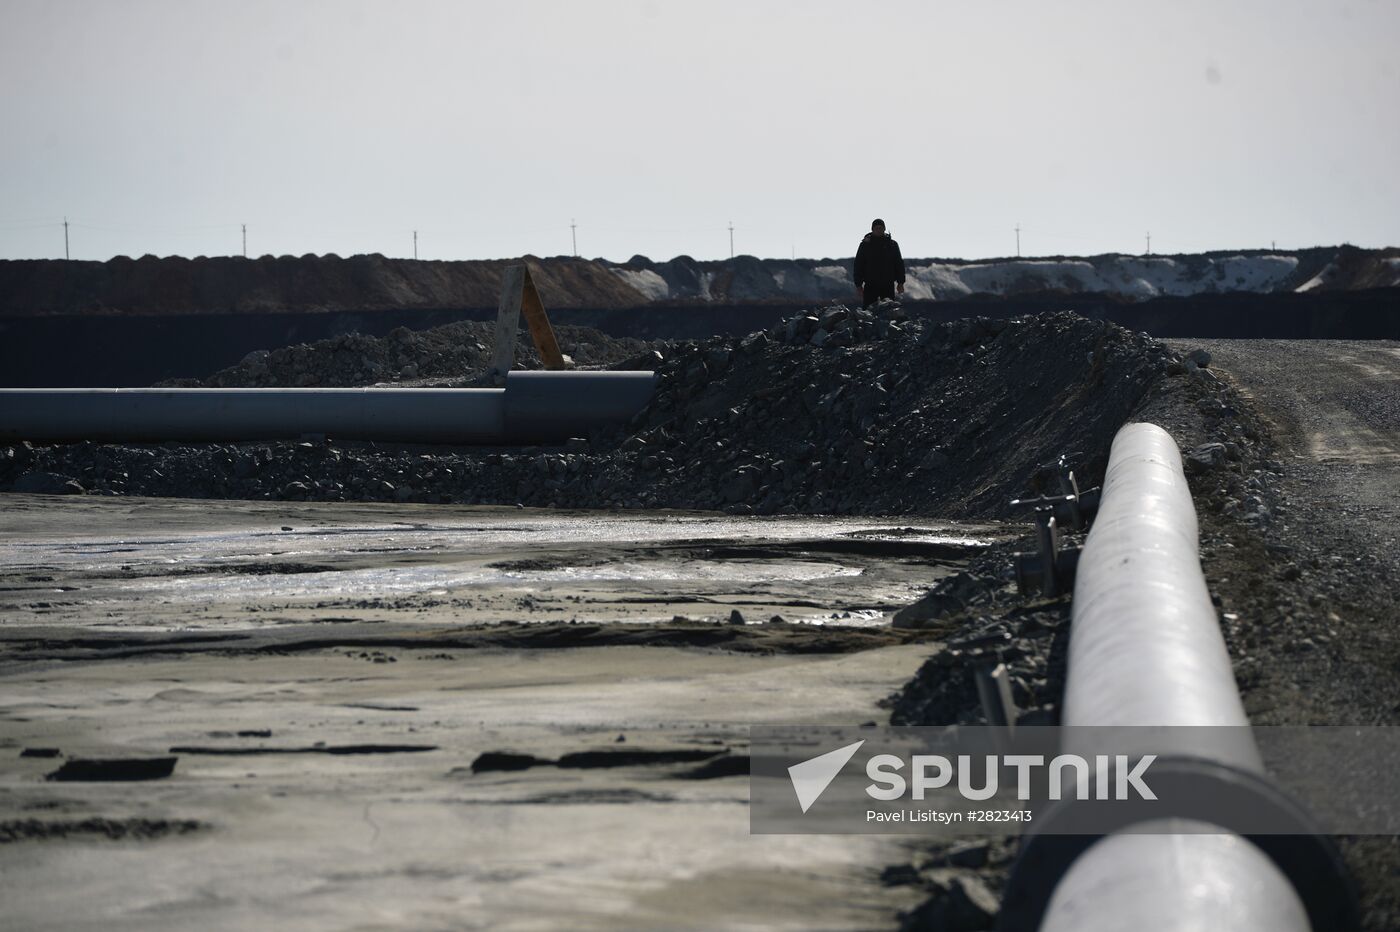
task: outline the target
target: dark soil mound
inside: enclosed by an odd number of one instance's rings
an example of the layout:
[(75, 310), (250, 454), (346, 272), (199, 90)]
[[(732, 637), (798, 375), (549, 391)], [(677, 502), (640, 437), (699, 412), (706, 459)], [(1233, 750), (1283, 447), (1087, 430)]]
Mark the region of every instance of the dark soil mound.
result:
[(1320, 271), (1315, 291), (1345, 291), (1395, 287), (1400, 284), (1400, 247), (1371, 251), (1344, 244), (1338, 251), (1330, 264)]
[[(365, 386), (385, 381), (414, 381), (439, 385), (469, 385), (484, 374), (491, 364), (495, 323), (464, 321), (418, 332), (400, 327), (381, 338), (351, 333), (316, 342), (253, 352), (240, 363), (203, 379), (170, 379), (162, 385), (196, 387), (344, 387)], [(562, 350), (580, 367), (605, 367), (619, 364), (650, 349), (651, 344), (638, 340), (613, 338), (590, 328), (563, 325), (554, 328)], [(539, 357), (527, 334), (522, 333), (516, 347), (516, 367), (527, 369), (541, 368)]]
[(1009, 320), (970, 319), (935, 326), (901, 319), (893, 306), (882, 315), (839, 307), (793, 318), (748, 338), (682, 345), (663, 366), (661, 387), (622, 450), (633, 455), (652, 495), (669, 503), (768, 511), (1003, 514), (1006, 498), (1024, 488), (1039, 464), (1066, 452), (1081, 451), (1100, 470), (1113, 434), (1167, 363), (1168, 350), (1149, 338), (1067, 313)]
[(94, 313), (152, 314), (401, 309), (414, 308), (496, 308), (506, 265), (527, 263), (546, 307), (630, 307), (645, 303), (641, 295), (608, 269), (593, 261), (569, 258), (437, 262), (395, 259), (372, 253), (343, 259), (335, 255), (196, 258), (144, 256), (136, 260), (121, 256), (104, 263), (55, 260), (0, 260), (0, 316)]

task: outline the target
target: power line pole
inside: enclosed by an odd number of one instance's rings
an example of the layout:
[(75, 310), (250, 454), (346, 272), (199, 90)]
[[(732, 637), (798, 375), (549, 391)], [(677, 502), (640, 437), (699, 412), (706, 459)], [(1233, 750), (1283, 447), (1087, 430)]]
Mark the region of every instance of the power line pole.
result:
[(1020, 235), (1021, 229), (1018, 222), (1015, 228), (1016, 240), (1016, 257), (1019, 258), (1021, 254), (1020, 247)]
[(1151, 235), (1149, 230), (1146, 235), (1146, 255), (1151, 256)]
[(65, 215), (64, 222), (65, 256), (65, 260), (69, 260), (70, 256), (69, 251), (69, 223)]
[(413, 255), (415, 262), (418, 258), (418, 234), (415, 229), (413, 232)]
[(574, 257), (578, 257), (577, 241), (576, 236), (576, 228), (577, 226), (575, 218), (571, 218), (571, 222), (570, 226), (571, 230), (572, 250), (572, 254)]
[(241, 225), (242, 235), (242, 255), (246, 260), (247, 256), (246, 223)]
[(728, 225), (729, 235), (730, 241), (731, 259), (734, 259), (734, 227), (731, 219)]

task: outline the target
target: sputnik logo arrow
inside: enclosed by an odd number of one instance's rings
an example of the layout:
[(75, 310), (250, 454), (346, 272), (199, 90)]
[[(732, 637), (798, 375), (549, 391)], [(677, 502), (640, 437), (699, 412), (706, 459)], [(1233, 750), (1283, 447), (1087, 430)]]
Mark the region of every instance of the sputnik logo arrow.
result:
[(857, 742), (807, 760), (789, 767), (788, 771), (802, 811), (805, 814), (864, 743), (863, 739)]

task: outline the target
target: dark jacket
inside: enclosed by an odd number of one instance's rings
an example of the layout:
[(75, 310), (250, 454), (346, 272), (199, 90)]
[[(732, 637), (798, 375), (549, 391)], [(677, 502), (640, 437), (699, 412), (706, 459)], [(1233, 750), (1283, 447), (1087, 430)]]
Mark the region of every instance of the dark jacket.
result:
[(888, 234), (878, 235), (872, 232), (866, 235), (859, 246), (854, 262), (854, 280), (858, 287), (866, 285), (887, 286), (895, 282), (903, 284), (905, 280), (905, 267), (898, 244)]

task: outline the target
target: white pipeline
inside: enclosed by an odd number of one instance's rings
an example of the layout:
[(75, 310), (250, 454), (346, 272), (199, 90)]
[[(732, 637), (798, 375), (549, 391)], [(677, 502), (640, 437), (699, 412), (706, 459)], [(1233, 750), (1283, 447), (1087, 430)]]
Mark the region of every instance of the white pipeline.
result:
[[(1100, 507), (1079, 562), (1075, 584), (1063, 724), (1067, 726), (1238, 726), (1227, 728), (1171, 728), (1172, 746), (1157, 740), (1151, 751), (1218, 763), (1259, 774), (1262, 768), (1235, 682), (1231, 663), (1199, 563), (1197, 519), (1175, 440), (1158, 426), (1139, 422), (1122, 428), (1113, 441)], [(1074, 861), (1056, 887), (1040, 927), (1043, 932), (1118, 932), (1127, 928), (1164, 932), (1226, 928), (1244, 932), (1304, 932), (1310, 928), (1307, 913), (1288, 877), (1254, 844), (1234, 834), (1129, 834), (1123, 831), (1098, 840)], [(1092, 755), (1108, 736), (1071, 728), (1065, 751)], [(1119, 733), (1115, 751), (1126, 751)]]
[(352, 439), (429, 443), (488, 444), (554, 442), (628, 420), (646, 405), (656, 380), (653, 372), (531, 372), (510, 372), (505, 388), (455, 389), (412, 388), (0, 389), (0, 440), (71, 441), (218, 441), (292, 439), (310, 435)]

